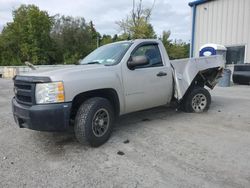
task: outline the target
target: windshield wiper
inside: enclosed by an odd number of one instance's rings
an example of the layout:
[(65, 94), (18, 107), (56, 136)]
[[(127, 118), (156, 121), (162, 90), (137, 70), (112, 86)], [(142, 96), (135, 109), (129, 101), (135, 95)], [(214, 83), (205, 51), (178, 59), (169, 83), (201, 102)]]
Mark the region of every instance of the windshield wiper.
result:
[(93, 62), (84, 63), (87, 64), (102, 64), (100, 62), (96, 61), (91, 61)]

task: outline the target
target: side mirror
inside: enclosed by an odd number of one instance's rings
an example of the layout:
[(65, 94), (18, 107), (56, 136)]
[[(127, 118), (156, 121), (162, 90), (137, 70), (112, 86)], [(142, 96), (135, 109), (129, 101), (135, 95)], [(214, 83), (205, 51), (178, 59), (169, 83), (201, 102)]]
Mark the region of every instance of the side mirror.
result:
[(136, 68), (134, 67), (148, 65), (149, 63), (149, 59), (145, 56), (136, 56), (132, 57), (131, 55), (129, 62), (128, 60), (128, 64), (127, 64), (129, 69), (133, 70)]

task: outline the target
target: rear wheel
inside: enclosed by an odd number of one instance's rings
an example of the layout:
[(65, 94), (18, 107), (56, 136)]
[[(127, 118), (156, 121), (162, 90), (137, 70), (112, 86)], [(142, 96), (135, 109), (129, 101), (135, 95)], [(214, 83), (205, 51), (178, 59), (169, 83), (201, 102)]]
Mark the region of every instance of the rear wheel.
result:
[(211, 96), (209, 92), (204, 88), (198, 87), (196, 87), (190, 91), (185, 97), (182, 106), (183, 104), (183, 107), (184, 111), (189, 112), (193, 112), (200, 113), (205, 111), (208, 110), (211, 103)]
[(106, 142), (109, 138), (111, 134), (113, 126), (114, 116), (114, 111), (112, 106), (108, 100), (104, 98), (97, 97), (86, 100), (81, 106), (80, 106), (78, 110), (76, 115), (74, 128), (76, 137), (79, 142), (85, 144), (85, 143), (89, 144), (94, 147), (97, 147), (101, 145)]

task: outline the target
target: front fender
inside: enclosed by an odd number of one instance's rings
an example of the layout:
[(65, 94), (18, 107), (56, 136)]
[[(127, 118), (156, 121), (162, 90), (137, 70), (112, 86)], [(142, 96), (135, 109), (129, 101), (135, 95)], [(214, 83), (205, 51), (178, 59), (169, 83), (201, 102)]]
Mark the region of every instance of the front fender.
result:
[(71, 74), (69, 74), (63, 78), (62, 78), (64, 83), (65, 93), (65, 101), (71, 101), (75, 98), (74, 97), (81, 93), (90, 91), (95, 90), (104, 89), (108, 88), (113, 89), (117, 92), (120, 103), (120, 112), (122, 113), (124, 109), (124, 100), (122, 82), (120, 74), (119, 67), (104, 67), (104, 69), (99, 69), (86, 71), (82, 71), (77, 73)]

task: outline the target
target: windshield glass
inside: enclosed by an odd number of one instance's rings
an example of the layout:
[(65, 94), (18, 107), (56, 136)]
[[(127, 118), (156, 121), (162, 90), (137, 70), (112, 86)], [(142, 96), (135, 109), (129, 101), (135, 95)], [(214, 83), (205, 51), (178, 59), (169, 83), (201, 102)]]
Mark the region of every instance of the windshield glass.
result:
[(80, 60), (80, 64), (98, 64), (111, 65), (119, 63), (119, 62), (122, 58), (130, 46), (131, 46), (132, 42), (118, 42), (120, 43), (115, 43), (102, 46), (103, 47), (98, 48), (91, 53), (87, 56), (81, 61)]

